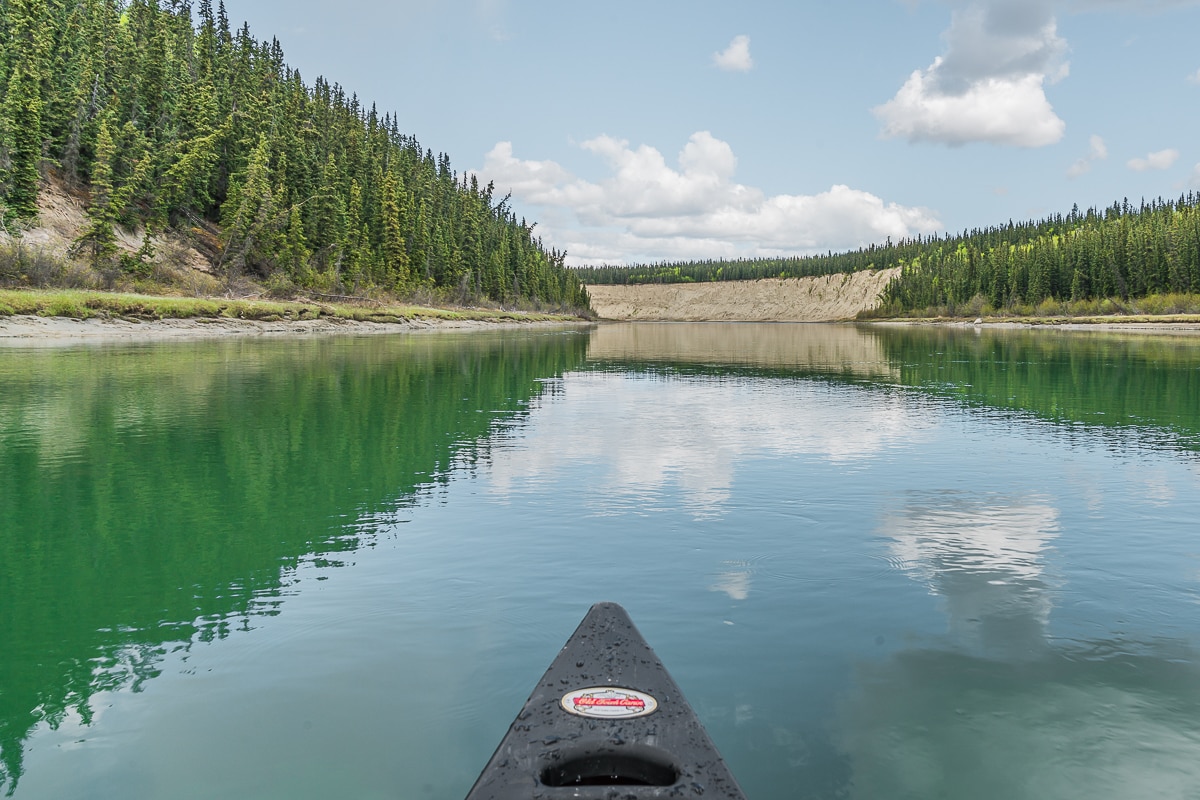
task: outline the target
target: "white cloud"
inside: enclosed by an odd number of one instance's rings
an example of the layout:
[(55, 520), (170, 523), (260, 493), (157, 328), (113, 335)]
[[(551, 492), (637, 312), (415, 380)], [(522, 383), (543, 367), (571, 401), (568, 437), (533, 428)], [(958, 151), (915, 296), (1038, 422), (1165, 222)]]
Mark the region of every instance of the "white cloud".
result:
[(1193, 189), (1200, 190), (1200, 163), (1197, 163), (1194, 168), (1189, 180), (1189, 186)]
[(1180, 154), (1177, 150), (1170, 148), (1150, 153), (1144, 158), (1134, 158), (1127, 161), (1127, 166), (1134, 171), (1163, 170), (1170, 168), (1178, 158)]
[(1076, 161), (1067, 171), (1067, 176), (1073, 178), (1085, 174), (1091, 170), (1093, 162), (1106, 159), (1108, 155), (1107, 146), (1099, 135), (1092, 135), (1089, 140), (1089, 150), (1088, 154)]
[(1058, 142), (1065, 130), (1065, 123), (1055, 114), (1042, 89), (1043, 77), (1032, 75), (1016, 80), (990, 79), (975, 84), (963, 95), (948, 95), (929, 88), (929, 78), (939, 65), (936, 60), (934, 66), (924, 72), (914, 72), (892, 101), (876, 108), (875, 112), (885, 123), (884, 136), (901, 137), (914, 141), (932, 141), (953, 145), (980, 142), (1027, 147), (1040, 147)]
[(870, 193), (838, 184), (816, 195), (766, 195), (760, 190), (733, 181), (738, 161), (730, 145), (703, 130), (692, 135), (672, 167), (656, 148), (603, 136), (582, 143), (581, 147), (605, 160), (611, 173), (597, 183), (578, 178), (555, 162), (517, 159), (509, 142), (500, 142), (487, 154), (480, 176), (524, 203), (541, 207), (542, 235), (558, 247), (566, 247), (574, 265), (669, 259), (770, 256), (840, 250), (940, 230), (941, 224), (931, 210), (888, 203)]
[(476, 12), (480, 23), (487, 31), (489, 36), (496, 41), (507, 41), (510, 37), (507, 22), (508, 0), (476, 0)]
[(1072, 178), (1079, 177), (1091, 171), (1092, 163), (1088, 158), (1080, 158), (1067, 169), (1067, 177)]
[(750, 38), (745, 35), (739, 35), (734, 38), (726, 49), (713, 55), (713, 63), (722, 70), (746, 72), (753, 68), (753, 62), (750, 52)]
[(926, 69), (914, 71), (893, 99), (873, 110), (884, 124), (883, 136), (956, 145), (978, 142), (1038, 148), (1061, 140), (1066, 124), (1055, 113), (1044, 92), (1044, 85), (1067, 77), (1066, 42), (1057, 35), (1056, 22), (1047, 4), (1017, 0), (992, 0), (953, 13), (951, 26), (944, 35), (948, 50)]
[(1193, 73), (1188, 76), (1189, 82), (1200, 85), (1200, 69), (1198, 69)]

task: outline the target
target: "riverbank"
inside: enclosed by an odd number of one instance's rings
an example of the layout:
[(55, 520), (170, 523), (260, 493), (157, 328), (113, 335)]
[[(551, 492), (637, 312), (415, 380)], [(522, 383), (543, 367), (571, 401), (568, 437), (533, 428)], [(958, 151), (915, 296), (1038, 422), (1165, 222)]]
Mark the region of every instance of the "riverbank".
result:
[(331, 303), (312, 301), (169, 297), (70, 290), (42, 292), (27, 290), (0, 290), (0, 345), (34, 342), (125, 341), (148, 339), (188, 339), (239, 336), (298, 336), (340, 334), (381, 334), (439, 330), (497, 329), (508, 326), (584, 324), (584, 320), (571, 316), (484, 309), (449, 309), (404, 305)]
[(979, 318), (975, 320), (935, 318), (925, 319), (909, 319), (903, 318), (864, 320), (860, 324), (879, 326), (920, 326), (965, 327), (996, 329), (1047, 329), (1071, 331), (1100, 331), (1137, 332), (1189, 335), (1200, 335), (1200, 315), (1174, 315), (1155, 317), (1143, 316), (1023, 318), (1012, 319), (998, 318)]
[(1111, 331), (1193, 334), (1200, 333), (1200, 314), (1115, 314), (1080, 316), (1053, 315), (968, 318), (939, 317), (858, 319), (859, 314), (874, 309), (885, 286), (897, 274), (897, 269), (792, 279), (665, 284), (615, 285), (588, 285), (593, 308), (601, 319), (619, 321), (691, 322), (860, 322), (881, 325), (983, 326), (1001, 328), (1053, 328), (1058, 330)]
[(76, 319), (60, 317), (10, 316), (0, 318), (0, 346), (31, 344), (67, 344), (79, 342), (126, 342), (160, 340), (184, 340), (240, 336), (279, 337), (334, 335), (369, 335), (443, 331), (494, 330), (535, 326), (565, 326), (584, 323), (578, 320), (541, 318), (524, 320), (513, 318), (478, 319), (460, 318), (456, 319), (416, 317), (399, 322), (371, 322), (330, 318), (270, 321), (217, 318), (166, 319), (143, 321), (127, 319)]

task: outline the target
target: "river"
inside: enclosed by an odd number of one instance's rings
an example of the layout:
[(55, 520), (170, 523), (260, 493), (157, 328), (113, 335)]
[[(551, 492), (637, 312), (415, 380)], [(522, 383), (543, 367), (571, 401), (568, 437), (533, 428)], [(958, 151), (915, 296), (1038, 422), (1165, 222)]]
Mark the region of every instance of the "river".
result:
[(0, 790), (18, 798), (384, 798), (461, 800), (542, 672), (593, 601), (622, 602), (686, 694), (750, 798), (1196, 798), (1200, 778), (1200, 338), (1068, 332), (834, 325), (641, 323), (585, 329), (0, 349)]

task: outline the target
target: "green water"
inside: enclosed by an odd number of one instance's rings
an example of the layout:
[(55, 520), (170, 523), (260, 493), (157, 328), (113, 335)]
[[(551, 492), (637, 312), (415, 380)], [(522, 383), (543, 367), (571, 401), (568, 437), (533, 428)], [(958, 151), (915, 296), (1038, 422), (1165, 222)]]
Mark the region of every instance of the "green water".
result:
[(1200, 797), (1200, 338), (842, 326), (834, 325), (608, 325), (588, 330), (0, 350), (0, 788), (18, 798), (462, 798), (546, 665), (593, 601), (623, 602), (692, 702), (751, 798), (1101, 798)]

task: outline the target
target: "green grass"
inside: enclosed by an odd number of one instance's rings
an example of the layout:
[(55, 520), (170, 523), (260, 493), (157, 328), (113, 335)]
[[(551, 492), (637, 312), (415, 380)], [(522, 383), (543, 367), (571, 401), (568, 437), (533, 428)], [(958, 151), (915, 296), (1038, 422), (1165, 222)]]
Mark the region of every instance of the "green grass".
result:
[(373, 322), (401, 322), (416, 319), (507, 321), (565, 321), (577, 318), (561, 315), (502, 311), (483, 309), (446, 309), (401, 304), (363, 306), (341, 303), (176, 297), (80, 290), (48, 290), (0, 289), (0, 316), (25, 315), (68, 317), (76, 319), (109, 318), (148, 320), (166, 319), (221, 318), (264, 321), (334, 319)]
[(1125, 299), (1111, 298), (1070, 301), (1045, 300), (1037, 304), (1018, 304), (1004, 308), (994, 308), (980, 296), (965, 304), (934, 307), (901, 312), (885, 309), (876, 309), (860, 313), (858, 318), (864, 320), (900, 319), (930, 321), (959, 321), (979, 318), (991, 322), (1001, 321), (1040, 324), (1126, 322), (1200, 322), (1200, 294), (1176, 294), (1172, 293)]

